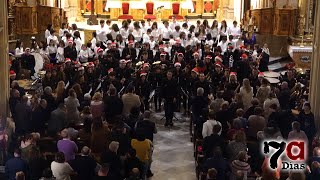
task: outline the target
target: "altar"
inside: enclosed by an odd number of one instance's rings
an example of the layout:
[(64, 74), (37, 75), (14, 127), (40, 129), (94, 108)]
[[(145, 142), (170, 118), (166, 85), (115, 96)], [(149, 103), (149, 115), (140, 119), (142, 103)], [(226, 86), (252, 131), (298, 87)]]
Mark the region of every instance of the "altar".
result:
[[(180, 3), (179, 11), (179, 15), (183, 17), (187, 15), (190, 16), (195, 16), (197, 17), (202, 16), (215, 17), (217, 13), (217, 9), (219, 8), (219, 4), (220, 0), (182, 0), (178, 1), (160, 0), (155, 1), (145, 0), (94, 0), (94, 13), (99, 17), (107, 17), (113, 20), (117, 20), (120, 15), (122, 15), (123, 11), (122, 7), (122, 3), (129, 3), (129, 14), (132, 15), (134, 20), (139, 20), (143, 19), (147, 13), (146, 3), (150, 2), (154, 3), (153, 14), (158, 17), (156, 18), (161, 20), (168, 19), (173, 13), (172, 3)], [(80, 5), (81, 11), (84, 16), (88, 16), (91, 12), (91, 0), (80, 0)], [(158, 11), (161, 6), (161, 11)]]
[(295, 68), (300, 68), (304, 70), (310, 69), (311, 68), (312, 52), (312, 46), (295, 46), (292, 45), (288, 46), (288, 52), (290, 56), (293, 60), (295, 63)]

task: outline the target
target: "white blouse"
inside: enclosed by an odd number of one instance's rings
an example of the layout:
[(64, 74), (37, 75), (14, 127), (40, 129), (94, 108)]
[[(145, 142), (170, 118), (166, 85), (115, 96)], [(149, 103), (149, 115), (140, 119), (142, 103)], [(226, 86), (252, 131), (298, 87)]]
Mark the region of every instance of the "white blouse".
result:
[(132, 33), (132, 34), (135, 38), (136, 41), (139, 42), (141, 41), (142, 35), (143, 33), (141, 29), (134, 29)]
[(82, 44), (81, 39), (77, 38), (75, 38), (74, 40), (74, 44), (75, 42), (77, 52), (79, 52), (81, 49)]
[(16, 48), (15, 51), (15, 57), (21, 57), (21, 56), (24, 52), (24, 51), (23, 47), (19, 48)]
[(124, 40), (128, 38), (129, 33), (129, 29), (127, 29), (121, 28), (120, 31), (120, 33)]
[(49, 54), (53, 54), (57, 53), (57, 47), (55, 46), (48, 46), (47, 48), (49, 52)]

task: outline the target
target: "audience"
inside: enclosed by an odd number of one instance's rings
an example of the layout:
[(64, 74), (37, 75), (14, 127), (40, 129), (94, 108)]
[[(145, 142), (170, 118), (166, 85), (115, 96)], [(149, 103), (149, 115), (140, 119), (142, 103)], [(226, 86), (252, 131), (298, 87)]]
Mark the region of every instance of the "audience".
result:
[[(308, 83), (310, 71), (302, 74), (290, 68), (279, 77), (280, 83), (275, 85), (258, 70), (267, 69), (270, 51), (265, 44), (263, 50), (255, 41), (254, 33), (242, 32), (235, 21), (232, 27), (228, 27), (226, 22), (219, 28), (216, 21), (210, 26), (207, 19), (194, 25), (187, 21), (180, 24), (174, 16), (170, 25), (167, 21), (159, 24), (148, 20), (148, 26), (144, 21), (131, 23), (131, 20), (124, 20), (122, 27), (101, 20), (99, 30), (93, 33), (93, 40), (86, 44), (82, 44), (80, 34), (74, 23), (70, 32), (64, 23), (57, 39), (50, 24), (46, 32), (50, 46), (44, 41), (37, 46), (37, 40), (32, 39), (32, 54), (29, 47), (24, 50), (18, 41), (15, 60), (11, 55), (10, 78), (11, 85), (9, 104), (12, 119), (0, 118), (0, 157), (5, 165), (5, 179), (55, 179), (59, 180), (80, 179), (140, 180), (152, 177), (153, 145), (158, 143), (154, 136), (159, 130), (167, 132), (170, 138), (175, 138), (178, 133), (174, 134), (177, 129), (184, 131), (184, 123), (171, 123), (175, 113), (183, 107), (186, 116), (190, 115), (190, 133), (194, 146), (197, 175), (203, 174), (203, 179), (245, 179), (259, 175), (261, 179), (291, 179), (319, 179), (319, 132), (316, 136), (315, 117), (308, 102)], [(306, 140), (309, 149), (314, 149), (314, 155), (307, 159), (308, 167), (305, 173), (280, 174), (280, 170), (270, 173), (268, 165), (269, 158), (262, 153), (262, 143), (265, 139)], [(20, 80), (30, 77), (30, 72), (39, 74), (39, 88), (32, 92), (24, 90), (24, 86), (19, 86)], [(35, 57), (38, 52), (45, 59), (40, 72), (35, 72)], [(160, 125), (158, 120), (161, 109), (165, 109), (166, 126)], [(176, 169), (168, 168), (174, 173)], [(61, 43), (57, 46), (61, 36)]]

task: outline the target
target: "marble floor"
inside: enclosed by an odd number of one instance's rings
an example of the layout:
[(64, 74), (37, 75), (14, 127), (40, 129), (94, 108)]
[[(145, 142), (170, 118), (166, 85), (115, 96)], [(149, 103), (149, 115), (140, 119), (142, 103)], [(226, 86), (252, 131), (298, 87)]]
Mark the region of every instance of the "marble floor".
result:
[(154, 145), (155, 147), (153, 157), (153, 162), (151, 168), (154, 174), (154, 176), (149, 180), (176, 180), (180, 179), (187, 180), (196, 180), (195, 169), (195, 163), (193, 155), (193, 145), (190, 141), (189, 129), (189, 118), (183, 116), (179, 113), (174, 113), (178, 119), (174, 121), (175, 125), (171, 128), (165, 128), (163, 124), (164, 124), (165, 119), (161, 120), (165, 113), (155, 113), (152, 118), (157, 125), (158, 131), (154, 138)]

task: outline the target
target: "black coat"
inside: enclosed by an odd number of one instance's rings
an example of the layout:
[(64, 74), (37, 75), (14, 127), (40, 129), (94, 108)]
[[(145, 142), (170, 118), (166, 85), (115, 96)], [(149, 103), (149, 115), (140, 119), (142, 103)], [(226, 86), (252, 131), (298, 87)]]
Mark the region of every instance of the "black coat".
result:
[(123, 103), (121, 99), (117, 96), (105, 96), (103, 102), (104, 100), (104, 110), (106, 117), (111, 118), (115, 117), (116, 116), (121, 114), (123, 109)]
[(35, 62), (35, 57), (31, 54), (22, 54), (21, 59), (21, 68), (26, 69), (31, 71), (31, 73), (34, 73), (34, 68), (36, 63)]
[(96, 161), (90, 156), (76, 156), (76, 158), (75, 159), (70, 161), (69, 163), (70, 165), (73, 169), (78, 175), (78, 179), (81, 180), (90, 180), (94, 177), (95, 173), (95, 169), (97, 165)]
[(172, 78), (173, 79), (169, 80), (167, 78), (163, 80), (161, 87), (161, 97), (165, 98), (166, 99), (172, 100), (177, 97), (178, 93), (178, 89), (177, 82), (176, 80)]
[(75, 46), (70, 47), (68, 46), (64, 48), (64, 56), (65, 58), (69, 58), (73, 61), (75, 61), (77, 58), (77, 51), (75, 47)]

